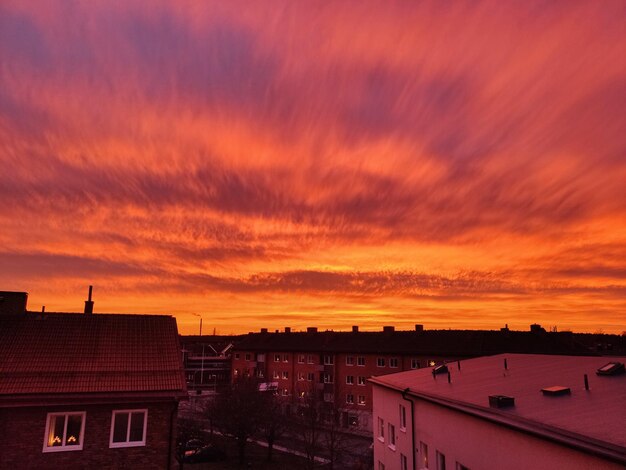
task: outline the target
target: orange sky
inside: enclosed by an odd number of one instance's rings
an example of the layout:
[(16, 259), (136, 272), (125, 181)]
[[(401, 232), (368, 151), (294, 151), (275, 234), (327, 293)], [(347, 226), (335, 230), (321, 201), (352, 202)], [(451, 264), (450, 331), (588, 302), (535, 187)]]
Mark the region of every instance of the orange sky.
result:
[(131, 1), (37, 2), (3, 0), (0, 13), (0, 290), (28, 290), (30, 309), (80, 311), (89, 283), (95, 284), (95, 311), (173, 313), (183, 334), (195, 332), (201, 315), (207, 331), (242, 333), (264, 327), (378, 328), (385, 323), (406, 329), (419, 322), (427, 328), (527, 328), (531, 322), (577, 331), (626, 331), (626, 8), (624, 1), (582, 2), (271, 2), (239, 2)]

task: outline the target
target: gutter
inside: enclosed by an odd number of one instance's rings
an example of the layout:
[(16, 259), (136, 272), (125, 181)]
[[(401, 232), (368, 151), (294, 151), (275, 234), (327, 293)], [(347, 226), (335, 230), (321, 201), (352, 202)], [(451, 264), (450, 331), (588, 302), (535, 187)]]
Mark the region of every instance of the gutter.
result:
[(414, 404), (414, 401), (406, 397), (411, 388), (407, 388), (401, 392), (402, 398), (410, 403), (411, 407), (411, 427), (412, 461), (412, 470), (416, 470), (416, 461), (415, 430)]

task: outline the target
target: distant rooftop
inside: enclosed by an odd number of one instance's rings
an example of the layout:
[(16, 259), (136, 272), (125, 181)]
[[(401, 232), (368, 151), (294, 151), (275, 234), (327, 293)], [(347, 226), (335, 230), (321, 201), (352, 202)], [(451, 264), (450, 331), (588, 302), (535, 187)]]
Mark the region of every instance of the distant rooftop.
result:
[(159, 315), (38, 313), (26, 313), (19, 315), (0, 315), (0, 401), (35, 395), (118, 393), (183, 394), (186, 388), (182, 367), (176, 322), (174, 317)]
[[(494, 356), (463, 360), (459, 370), (456, 362), (449, 363), (450, 383), (446, 374), (433, 375), (430, 368), (375, 377), (370, 382), (400, 391), (408, 388), (411, 395), (525, 431), (563, 440), (575, 446), (595, 446), (611, 452), (626, 463), (626, 374), (622, 373), (614, 376), (598, 376), (595, 372), (609, 362), (626, 362), (626, 357), (592, 357), (521, 354), (503, 354)], [(503, 408), (491, 408), (489, 402), (489, 395), (501, 395), (514, 398), (514, 405)], [(570, 393), (554, 396), (541, 393), (542, 389), (556, 386), (570, 388)], [(584, 373), (588, 376), (589, 390), (585, 390)], [(503, 366), (506, 358), (507, 369)]]

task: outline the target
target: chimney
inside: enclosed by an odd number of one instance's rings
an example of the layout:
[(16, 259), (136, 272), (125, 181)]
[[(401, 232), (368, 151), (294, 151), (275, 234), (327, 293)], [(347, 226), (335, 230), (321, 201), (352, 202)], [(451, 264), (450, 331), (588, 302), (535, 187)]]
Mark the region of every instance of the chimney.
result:
[(284, 332), (287, 333), (291, 333), (291, 327), (285, 327)]
[(92, 300), (92, 295), (93, 287), (91, 284), (89, 287), (88, 299), (85, 303), (84, 313), (87, 314), (91, 314), (93, 313), (93, 309), (94, 303)]
[(25, 292), (16, 292), (0, 291), (0, 315), (20, 315), (26, 313), (28, 294)]
[(260, 332), (261, 334), (265, 334), (268, 333), (268, 329), (266, 328), (261, 328)]
[(393, 326), (383, 326), (383, 332), (387, 333), (391, 333), (395, 331), (395, 327)]
[(307, 333), (317, 333), (317, 327), (307, 327)]
[(355, 326), (352, 326), (352, 332), (355, 333), (359, 332), (359, 327), (357, 325), (353, 325)]
[(415, 324), (415, 331), (418, 332), (422, 332), (424, 331), (424, 327), (423, 324)]

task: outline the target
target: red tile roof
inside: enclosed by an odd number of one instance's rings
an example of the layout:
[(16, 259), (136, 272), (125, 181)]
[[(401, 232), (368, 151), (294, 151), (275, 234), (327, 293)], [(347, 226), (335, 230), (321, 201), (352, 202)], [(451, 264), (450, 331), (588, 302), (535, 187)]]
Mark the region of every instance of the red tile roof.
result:
[(0, 397), (27, 394), (47, 394), (161, 392), (171, 392), (174, 396), (186, 390), (176, 323), (174, 317), (150, 315), (99, 314), (29, 314), (0, 316)]

